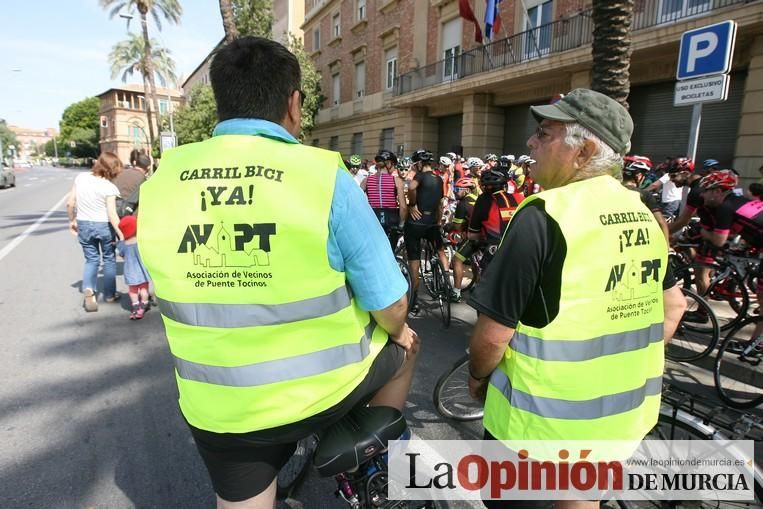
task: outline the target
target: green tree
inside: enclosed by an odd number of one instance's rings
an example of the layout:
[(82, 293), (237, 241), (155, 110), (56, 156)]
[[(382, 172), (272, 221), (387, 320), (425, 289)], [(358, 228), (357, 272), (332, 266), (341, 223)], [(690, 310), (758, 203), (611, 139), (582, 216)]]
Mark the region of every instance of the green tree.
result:
[(0, 118), (0, 140), (2, 147), (3, 152), (0, 156), (0, 159), (4, 159), (5, 155), (9, 153), (9, 146), (13, 145), (14, 146), (18, 147), (18, 142), (15, 133), (9, 129), (5, 120)]
[(51, 139), (46, 142), (44, 146), (44, 155), (51, 157), (56, 157), (56, 143), (59, 147), (61, 143), (60, 139), (57, 138), (55, 141)]
[[(250, 35), (268, 38), (272, 38), (273, 10), (273, 0), (221, 0), (221, 13), (224, 19), (227, 14), (224, 10), (224, 3), (230, 2), (235, 23), (235, 27), (240, 36), (246, 36)], [(229, 33), (226, 30), (226, 39)]]
[(220, 10), (223, 22), (226, 43), (230, 43), (239, 36), (239, 34), (236, 26), (235, 17), (233, 10), (232, 0), (219, 0)]
[(288, 37), (287, 46), (295, 55), (300, 63), (301, 71), (301, 88), (305, 96), (305, 100), (302, 108), (301, 131), (300, 138), (303, 140), (311, 133), (315, 126), (315, 118), (325, 99), (322, 93), (321, 86), (321, 76), (316, 69), (310, 57), (305, 50), (302, 41), (289, 32)]
[(193, 88), (190, 94), (190, 101), (174, 113), (174, 124), (179, 144), (191, 143), (205, 140), (210, 137), (217, 122), (216, 104), (212, 90), (210, 86), (200, 84)]
[(96, 157), (99, 152), (99, 116), (100, 102), (97, 97), (90, 97), (69, 106), (64, 110), (60, 124), (60, 144), (58, 148), (67, 147), (63, 149), (69, 151), (76, 157)]
[(594, 25), (592, 48), (592, 89), (600, 92), (616, 100), (628, 108), (627, 100), (630, 90), (630, 81), (629, 72), (631, 52), (631, 39), (630, 32), (633, 16), (634, 0), (594, 0), (592, 16)]
[[(162, 18), (175, 24), (179, 23), (182, 12), (182, 8), (178, 0), (99, 0), (102, 8), (111, 9), (110, 14), (111, 19), (121, 11), (132, 12), (137, 11), (140, 16), (144, 49), (144, 55), (153, 55), (148, 28), (148, 17), (149, 12), (160, 31)], [(151, 116), (151, 105), (156, 115), (156, 125), (160, 126), (160, 111), (156, 92), (154, 64), (153, 59), (149, 58), (144, 61), (149, 88), (150, 105), (146, 104), (149, 117)], [(150, 143), (153, 147), (154, 136), (151, 121), (149, 124)]]

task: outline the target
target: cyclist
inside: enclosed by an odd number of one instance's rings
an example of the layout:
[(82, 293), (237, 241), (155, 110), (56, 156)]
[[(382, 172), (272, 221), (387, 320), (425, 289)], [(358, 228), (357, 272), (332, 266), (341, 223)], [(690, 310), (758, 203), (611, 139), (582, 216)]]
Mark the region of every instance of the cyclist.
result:
[[(392, 228), (403, 225), (408, 214), (408, 209), (405, 197), (403, 179), (398, 176), (396, 171), (397, 157), (391, 151), (381, 150), (375, 158), (377, 171), (374, 175), (369, 175), (361, 184), (361, 189), (366, 193), (370, 205), (383, 228), (389, 237)], [(390, 238), (393, 249), (397, 239)]]
[(484, 171), (492, 169), (499, 165), (498, 155), (490, 153), (486, 154), (483, 160), (484, 164), (482, 171)]
[(357, 182), (360, 186), (364, 179), (368, 177), (369, 173), (367, 170), (362, 167), (362, 162), (360, 156), (356, 154), (352, 154), (350, 158), (347, 166), (349, 170), (352, 174), (356, 182)]
[(484, 166), (484, 162), (480, 158), (476, 157), (469, 157), (466, 162), (466, 166), (469, 172), (467, 176), (473, 179), (477, 190), (481, 195), (481, 190), (479, 187), (479, 178), (481, 171)]
[(661, 202), (663, 213), (666, 218), (672, 219), (677, 215), (681, 202), (682, 196), (682, 192), (672, 180), (671, 174), (678, 172), (694, 172), (694, 162), (691, 158), (681, 157), (672, 161), (670, 165), (666, 167), (666, 173), (646, 189), (651, 192), (657, 191), (661, 189), (662, 193), (661, 198)]
[(441, 156), (439, 159), (439, 164), (437, 169), (435, 172), (443, 181), (443, 195), (446, 199), (451, 197), (451, 186), (453, 175), (453, 160), (446, 156)]
[[(703, 164), (703, 169), (696, 173), (692, 171), (692, 167), (679, 158), (675, 162), (671, 170), (670, 177), (677, 187), (681, 188), (688, 185), (689, 189), (685, 206), (678, 217), (669, 226), (669, 233), (673, 234), (679, 231), (689, 223), (692, 217), (697, 213), (700, 217), (700, 225), (709, 225), (706, 212), (703, 208), (702, 190), (700, 186), (701, 179), (706, 173), (710, 169), (717, 166), (718, 162), (714, 160), (706, 160)], [(709, 161), (712, 165), (708, 166)]]
[(476, 185), (471, 178), (465, 177), (455, 182), (454, 193), (458, 201), (452, 222), (446, 225), (445, 230), (451, 233), (461, 233), (459, 242), (454, 242), (457, 246), (452, 260), (454, 283), (451, 298), (452, 302), (461, 302), (461, 288), (464, 270), (464, 263), (474, 252), (473, 244), (465, 235), (476, 201), (479, 196), (476, 191)]
[(651, 211), (664, 234), (667, 242), (669, 242), (669, 236), (668, 225), (662, 213), (660, 205), (652, 194), (641, 188), (640, 185), (650, 168), (644, 161), (627, 156), (624, 158), (626, 165), (622, 171), (622, 182), (624, 186), (639, 193), (642, 203)]
[(409, 215), (404, 227), (404, 236), (410, 271), (413, 292), (411, 311), (414, 315), (419, 313), (420, 308), (417, 301), (417, 294), (419, 283), (419, 271), (421, 251), (421, 238), (427, 238), (438, 252), (443, 268), (447, 272), (448, 265), (444, 250), (439, 226), (442, 215), (442, 202), (443, 192), (442, 179), (434, 173), (432, 166), (435, 157), (429, 150), (419, 149), (410, 157), (417, 168), (416, 174), (408, 187), (408, 197)]
[(486, 248), (483, 253), (484, 266), (486, 267), (496, 250), (503, 234), (514, 212), (524, 198), (524, 194), (516, 192), (511, 195), (505, 191), (508, 177), (505, 173), (496, 169), (482, 172), (480, 179), (483, 192), (478, 198), (475, 203), (468, 230), (468, 238), (473, 241), (485, 244)]

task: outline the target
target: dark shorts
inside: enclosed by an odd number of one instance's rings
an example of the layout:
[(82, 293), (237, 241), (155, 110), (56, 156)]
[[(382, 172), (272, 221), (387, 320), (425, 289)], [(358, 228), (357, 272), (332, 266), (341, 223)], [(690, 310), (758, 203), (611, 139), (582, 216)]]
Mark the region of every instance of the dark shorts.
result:
[(246, 500), (263, 492), (271, 483), (296, 449), (296, 442), (336, 423), (354, 407), (368, 403), (377, 391), (389, 381), (403, 364), (405, 357), (404, 348), (390, 341), (383, 348), (372, 364), (367, 376), (343, 401), (325, 411), (298, 422), (274, 428), (246, 433), (216, 433), (202, 430), (188, 424), (199, 452), (209, 473), (215, 491), (222, 499), (233, 502)]
[(385, 231), (389, 230), (388, 229), (399, 225), (400, 221), (400, 214), (399, 209), (395, 208), (382, 208), (378, 209), (372, 209), (378, 220), (382, 226)]
[(455, 252), (455, 257), (462, 261), (465, 261), (471, 258), (472, 255), (476, 252), (477, 248), (476, 242), (467, 239), (459, 243)]
[(431, 242), (436, 250), (442, 248), (442, 238), (438, 227), (434, 223), (430, 224), (406, 223), (404, 231), (404, 237), (407, 255), (409, 260), (416, 260), (420, 259), (421, 253), (421, 239), (425, 238)]

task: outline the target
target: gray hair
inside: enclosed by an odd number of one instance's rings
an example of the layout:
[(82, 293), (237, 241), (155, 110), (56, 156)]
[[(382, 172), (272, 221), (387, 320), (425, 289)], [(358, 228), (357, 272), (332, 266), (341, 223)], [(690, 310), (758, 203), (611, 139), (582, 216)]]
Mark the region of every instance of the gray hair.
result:
[[(564, 142), (569, 146), (577, 148), (581, 148), (587, 139), (593, 141), (597, 145), (598, 149), (588, 162), (587, 166), (580, 169), (575, 177), (572, 181), (577, 181), (603, 175), (610, 175), (619, 179), (624, 164), (623, 155), (617, 153), (590, 130), (577, 123), (565, 123), (566, 133)], [(627, 148), (630, 151), (630, 142)]]

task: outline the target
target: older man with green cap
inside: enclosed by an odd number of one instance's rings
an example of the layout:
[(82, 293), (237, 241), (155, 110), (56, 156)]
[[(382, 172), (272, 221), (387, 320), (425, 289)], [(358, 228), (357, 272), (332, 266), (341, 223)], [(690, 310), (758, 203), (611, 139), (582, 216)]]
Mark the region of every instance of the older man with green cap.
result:
[[(668, 268), (666, 241), (652, 214), (641, 202), (638, 194), (623, 187), (618, 179), (625, 154), (629, 151), (633, 122), (625, 107), (610, 98), (592, 90), (576, 89), (553, 104), (530, 107), (540, 125), (528, 141), (534, 177), (545, 191), (527, 198), (516, 211), (488, 271), (468, 301), (480, 314), (470, 342), (470, 389), (475, 397), (486, 398), (484, 423), (486, 440), (641, 440), (657, 421), (662, 383), (664, 340), (671, 338), (686, 303)], [(557, 507), (569, 505), (596, 507), (594, 502), (558, 502)]]

